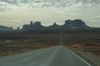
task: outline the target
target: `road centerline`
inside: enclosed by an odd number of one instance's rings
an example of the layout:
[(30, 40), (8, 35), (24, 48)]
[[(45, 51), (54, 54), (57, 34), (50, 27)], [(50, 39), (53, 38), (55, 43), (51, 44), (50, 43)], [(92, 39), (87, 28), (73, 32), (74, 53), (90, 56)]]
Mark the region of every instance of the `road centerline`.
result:
[(31, 65), (35, 63), (36, 61), (33, 62), (28, 65)]
[(46, 56), (48, 54), (43, 55)]
[(28, 57), (30, 58), (26, 58), (25, 60), (22, 61), (26, 61), (32, 58), (33, 57)]

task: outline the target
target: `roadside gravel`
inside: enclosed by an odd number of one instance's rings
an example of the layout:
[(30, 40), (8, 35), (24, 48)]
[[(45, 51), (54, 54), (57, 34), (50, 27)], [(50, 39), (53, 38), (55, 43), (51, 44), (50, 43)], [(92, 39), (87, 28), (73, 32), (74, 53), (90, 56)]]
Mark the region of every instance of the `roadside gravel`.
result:
[(93, 63), (98, 66), (100, 66), (100, 58), (93, 55), (94, 54), (88, 53), (77, 51), (77, 53), (78, 53), (82, 56), (86, 58)]

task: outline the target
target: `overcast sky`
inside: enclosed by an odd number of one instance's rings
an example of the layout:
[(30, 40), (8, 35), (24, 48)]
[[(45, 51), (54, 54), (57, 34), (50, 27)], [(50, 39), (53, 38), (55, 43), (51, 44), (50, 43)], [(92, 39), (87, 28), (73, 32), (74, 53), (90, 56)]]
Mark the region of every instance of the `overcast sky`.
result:
[(70, 19), (72, 20), (77, 19), (81, 19), (88, 25), (92, 27), (100, 27), (100, 0), (0, 0), (0, 25), (8, 26), (9, 27), (13, 27), (15, 29), (18, 27), (22, 28), (23, 24), (29, 24), (31, 20), (32, 21), (34, 22), (37, 21), (41, 21), (41, 24), (45, 26), (51, 25), (55, 22), (59, 25), (63, 25), (65, 22), (65, 20)]

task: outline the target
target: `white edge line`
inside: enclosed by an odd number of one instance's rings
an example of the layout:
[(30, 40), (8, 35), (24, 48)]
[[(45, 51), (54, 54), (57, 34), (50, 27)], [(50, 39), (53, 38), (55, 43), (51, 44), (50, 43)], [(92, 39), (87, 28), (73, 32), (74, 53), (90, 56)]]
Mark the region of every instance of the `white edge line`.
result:
[(69, 49), (68, 50), (78, 58), (84, 62), (89, 66), (93, 66), (91, 65), (80, 57), (72, 51)]

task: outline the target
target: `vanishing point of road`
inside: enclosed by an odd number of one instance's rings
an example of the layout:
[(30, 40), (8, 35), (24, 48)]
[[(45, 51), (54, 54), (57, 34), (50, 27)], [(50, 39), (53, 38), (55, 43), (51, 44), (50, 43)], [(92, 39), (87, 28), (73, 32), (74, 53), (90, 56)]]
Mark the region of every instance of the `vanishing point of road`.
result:
[(61, 43), (60, 41), (60, 46), (56, 46), (47, 48), (41, 49), (36, 50), (27, 52), (14, 55), (12, 55), (0, 58), (0, 66), (95, 66), (94, 64), (89, 61), (85, 58), (81, 56), (75, 52), (69, 49), (62, 45), (62, 31), (61, 33), (61, 41), (60, 39)]

